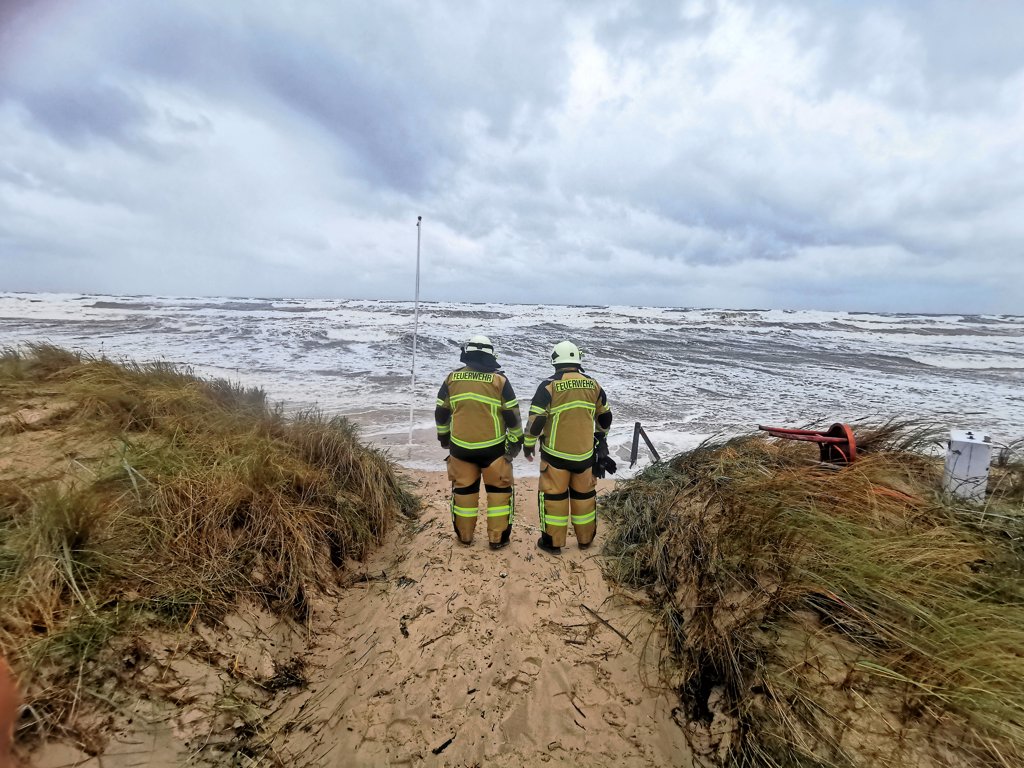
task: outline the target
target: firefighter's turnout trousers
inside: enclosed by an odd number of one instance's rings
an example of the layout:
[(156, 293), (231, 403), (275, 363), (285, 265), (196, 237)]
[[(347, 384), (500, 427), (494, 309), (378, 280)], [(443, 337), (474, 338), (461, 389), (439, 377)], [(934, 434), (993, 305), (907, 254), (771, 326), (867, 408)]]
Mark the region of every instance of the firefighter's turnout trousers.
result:
[(541, 459), (538, 498), (541, 531), (550, 537), (552, 546), (561, 547), (565, 545), (568, 524), (571, 520), (578, 544), (582, 547), (589, 546), (596, 534), (596, 486), (591, 464), (577, 471), (557, 467)]
[(508, 541), (514, 519), (513, 464), (502, 455), (483, 465), (451, 455), (447, 461), (448, 475), (453, 487), (451, 505), (452, 520), (459, 540), (464, 543), (470, 543), (473, 539), (478, 513), (480, 482), (482, 477), (486, 493), (488, 541), (493, 544)]

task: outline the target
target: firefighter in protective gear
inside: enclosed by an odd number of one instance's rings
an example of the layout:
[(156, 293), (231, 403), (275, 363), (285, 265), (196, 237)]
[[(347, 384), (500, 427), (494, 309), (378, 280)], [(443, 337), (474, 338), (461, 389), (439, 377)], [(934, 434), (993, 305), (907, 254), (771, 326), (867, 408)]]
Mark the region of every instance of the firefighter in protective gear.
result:
[(593, 470), (595, 444), (603, 444), (612, 422), (612, 413), (605, 393), (599, 383), (583, 371), (581, 350), (572, 342), (564, 341), (554, 346), (551, 357), (556, 373), (540, 384), (532, 400), (524, 443), (524, 454), (530, 462), (539, 441), (541, 457), (538, 502), (542, 535), (537, 546), (556, 554), (565, 543), (568, 525), (571, 519), (579, 547), (584, 548), (592, 543), (596, 534), (596, 494)]
[(495, 358), (493, 346), (487, 336), (472, 336), (462, 350), (460, 360), (464, 366), (448, 374), (438, 392), (435, 413), (438, 440), (450, 453), (447, 463), (452, 489), (451, 511), (454, 528), (460, 542), (467, 544), (472, 542), (477, 519), (480, 481), (482, 476), (487, 498), (487, 528), (490, 548), (499, 549), (509, 544), (514, 515), (514, 502), (512, 461), (521, 449), (523, 434), (518, 403), (512, 387)]

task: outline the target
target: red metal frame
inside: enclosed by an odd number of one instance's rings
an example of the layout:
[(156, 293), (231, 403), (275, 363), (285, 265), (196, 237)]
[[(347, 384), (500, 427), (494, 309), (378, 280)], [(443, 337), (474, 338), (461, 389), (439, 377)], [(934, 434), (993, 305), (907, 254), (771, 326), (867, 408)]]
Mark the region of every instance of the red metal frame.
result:
[(819, 445), (821, 461), (840, 464), (849, 464), (857, 459), (856, 441), (852, 429), (846, 423), (835, 423), (827, 431), (819, 431), (778, 427), (772, 427), (759, 425), (758, 429), (766, 432), (773, 437), (784, 439), (813, 442)]

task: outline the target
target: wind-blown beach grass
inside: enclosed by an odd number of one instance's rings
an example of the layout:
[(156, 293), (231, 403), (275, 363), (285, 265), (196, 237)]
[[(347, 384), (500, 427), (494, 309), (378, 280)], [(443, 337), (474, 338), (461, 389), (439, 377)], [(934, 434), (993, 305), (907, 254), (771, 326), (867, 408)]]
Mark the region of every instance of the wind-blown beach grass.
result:
[(605, 505), (614, 531), (605, 546), (608, 574), (621, 584), (648, 589), (667, 633), (670, 652), (665, 669), (681, 694), (682, 713), (693, 743), (711, 762), (743, 766), (1021, 765), (1024, 750), (1024, 465), (1011, 449), (997, 460), (984, 506), (955, 503), (941, 494), (942, 463), (927, 449), (936, 431), (926, 426), (894, 423), (861, 432), (862, 459), (844, 469), (820, 465), (809, 446), (751, 436), (702, 445), (621, 484)]
[(197, 622), (216, 622), (245, 600), (301, 621), (309, 611), (309, 593), (334, 588), (347, 559), (358, 559), (380, 541), (394, 521), (415, 511), (418, 502), (401, 484), (387, 456), (362, 444), (348, 421), (307, 412), (290, 419), (267, 405), (263, 392), (196, 376), (163, 364), (114, 363), (43, 344), (0, 353), (0, 566), (0, 649), (22, 677), (28, 712), (22, 735), (69, 730), (82, 693), (83, 672), (101, 662), (100, 652), (112, 639), (142, 628), (191, 626)]

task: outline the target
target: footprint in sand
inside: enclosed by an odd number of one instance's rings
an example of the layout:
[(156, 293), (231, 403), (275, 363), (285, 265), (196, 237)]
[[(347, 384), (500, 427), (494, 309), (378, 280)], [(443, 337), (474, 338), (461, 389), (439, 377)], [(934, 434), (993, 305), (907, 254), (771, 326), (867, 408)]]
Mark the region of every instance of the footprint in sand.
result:
[(626, 723), (626, 719), (623, 712), (619, 707), (611, 706), (604, 710), (603, 715), (604, 720), (610, 725), (617, 728), (622, 728)]
[(520, 694), (525, 693), (532, 688), (532, 681), (523, 679), (518, 676), (516, 676), (509, 681), (507, 688), (512, 694)]
[(410, 719), (397, 719), (390, 722), (386, 728), (386, 738), (391, 744), (402, 745), (410, 743), (416, 734), (417, 728), (416, 722)]
[(536, 677), (539, 673), (542, 666), (541, 660), (536, 658), (531, 657), (524, 660), (520, 668), (520, 673), (530, 677)]

